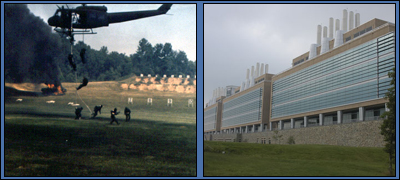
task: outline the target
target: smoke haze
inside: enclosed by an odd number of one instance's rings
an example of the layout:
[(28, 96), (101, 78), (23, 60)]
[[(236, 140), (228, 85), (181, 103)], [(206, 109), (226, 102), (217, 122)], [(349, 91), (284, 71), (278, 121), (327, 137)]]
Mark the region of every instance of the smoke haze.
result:
[(5, 81), (8, 82), (20, 83), (24, 82), (43, 83), (49, 83), (58, 84), (58, 72), (57, 63), (59, 60), (58, 54), (60, 54), (61, 44), (60, 38), (57, 34), (53, 33), (51, 27), (38, 17), (31, 13), (25, 4), (5, 4), (4, 32), (5, 56)]

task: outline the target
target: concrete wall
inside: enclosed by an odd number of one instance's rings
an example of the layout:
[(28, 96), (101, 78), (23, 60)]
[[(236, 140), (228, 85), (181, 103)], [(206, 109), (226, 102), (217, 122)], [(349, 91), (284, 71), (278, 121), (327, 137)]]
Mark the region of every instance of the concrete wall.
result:
[[(336, 145), (343, 146), (366, 147), (384, 147), (385, 142), (379, 128), (383, 121), (381, 120), (375, 120), (373, 121), (366, 121), (353, 123), (324, 126), (309, 127), (303, 128), (283, 130), (278, 131), (278, 135), (282, 135), (280, 142), (280, 144), (287, 144), (289, 136), (293, 136), (296, 144), (315, 144)], [(279, 144), (279, 142), (274, 140), (275, 132), (273, 131), (268, 131), (264, 132), (246, 133), (240, 134), (241, 138), (238, 134), (212, 134), (212, 141), (232, 141), (239, 142), (236, 138), (240, 138), (241, 142), (256, 143), (261, 143), (262, 138), (266, 140), (266, 144), (270, 143), (273, 144)], [(209, 141), (211, 135), (205, 135)]]

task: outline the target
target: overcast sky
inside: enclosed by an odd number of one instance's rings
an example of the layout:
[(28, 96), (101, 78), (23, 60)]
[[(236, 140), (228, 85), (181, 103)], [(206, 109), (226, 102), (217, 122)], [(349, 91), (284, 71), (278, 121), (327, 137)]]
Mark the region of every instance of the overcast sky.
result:
[(242, 82), (246, 79), (246, 70), (256, 65), (257, 61), (269, 65), (269, 73), (276, 74), (291, 67), (292, 60), (297, 57), (309, 51), (311, 44), (316, 43), (317, 39), (317, 26), (320, 25), (329, 27), (329, 18), (339, 19), (341, 25), (343, 14), (343, 9), (347, 9), (348, 12), (360, 13), (360, 25), (375, 18), (395, 23), (395, 4), (283, 4), (206, 4), (204, 7), (204, 102), (207, 103), (212, 97), (214, 89), (231, 85), (235, 85), (240, 86)]
[[(113, 24), (111, 24), (107, 27), (95, 28), (96, 35), (75, 35), (76, 41), (82, 41), (82, 40), (92, 48), (98, 50), (103, 46), (107, 47), (109, 52), (116, 51), (127, 55), (134, 54), (137, 50), (139, 41), (143, 38), (147, 39), (153, 46), (159, 43), (164, 44), (168, 42), (172, 44), (172, 49), (178, 51), (180, 50), (185, 52), (189, 60), (194, 61), (196, 60), (196, 4), (174, 4), (167, 13), (173, 15), (160, 15), (136, 20)], [(89, 5), (106, 6), (108, 10), (107, 12), (122, 12), (131, 11), (154, 10), (160, 7), (162, 4), (86, 4)], [(58, 7), (54, 4), (29, 4), (28, 7), (33, 14), (42, 18), (47, 23), (48, 18), (54, 15), (54, 14)], [(68, 4), (70, 8), (79, 6), (82, 4)], [(67, 6), (64, 4), (56, 4), (59, 6)]]

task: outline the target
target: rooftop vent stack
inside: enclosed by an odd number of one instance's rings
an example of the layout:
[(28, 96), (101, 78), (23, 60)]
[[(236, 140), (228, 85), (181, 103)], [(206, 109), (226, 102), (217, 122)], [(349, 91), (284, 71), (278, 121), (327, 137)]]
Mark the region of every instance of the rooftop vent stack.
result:
[(361, 14), (357, 13), (355, 15), (355, 27), (361, 26), (360, 25), (360, 15)]
[(242, 84), (240, 88), (240, 91), (243, 91), (245, 87), (245, 82), (242, 82)]
[(253, 75), (250, 79), (250, 86), (248, 87), (250, 87), (254, 86), (254, 77)]
[(349, 14), (349, 31), (353, 29), (354, 27), (354, 15), (353, 11), (350, 11)]
[(212, 99), (215, 98), (216, 94), (215, 90), (213, 90), (213, 94)]
[(250, 79), (247, 79), (245, 83), (245, 85), (244, 90), (250, 87)]
[(339, 30), (337, 31), (336, 32), (336, 33), (334, 45), (335, 48), (343, 44), (343, 36), (344, 32), (343, 30)]
[(324, 37), (322, 41), (321, 49), (321, 53), (319, 54), (322, 54), (329, 51), (329, 41), (332, 39), (325, 37)]
[(331, 17), (329, 20), (329, 38), (331, 38), (332, 40), (333, 36), (333, 23), (334, 19)]
[(253, 78), (254, 76), (254, 66), (252, 66), (251, 70), (251, 74), (250, 78)]
[(244, 83), (243, 86), (243, 90), (247, 89), (247, 88), (249, 84), (247, 82), (249, 81), (249, 77), (250, 71), (251, 70), (247, 69), (246, 74), (246, 78), (244, 82), (242, 83)]
[(227, 89), (225, 86), (223, 89), (223, 96), (226, 96), (227, 94), (226, 95)]
[(268, 73), (268, 66), (270, 65), (266, 64), (265, 65), (265, 73)]
[(343, 12), (343, 18), (342, 25), (342, 29), (345, 33), (347, 30), (347, 18), (348, 14), (346, 9), (344, 9)]
[(261, 63), (257, 62), (256, 67), (256, 73), (255, 78), (259, 77), (260, 75), (260, 64)]
[(264, 73), (264, 63), (261, 63), (260, 71), (260, 75), (263, 75)]
[(310, 49), (309, 55), (309, 59), (311, 59), (315, 57), (316, 57), (317, 53), (317, 46), (319, 45), (315, 44), (311, 44)]
[(326, 38), (327, 36), (327, 27), (325, 25), (323, 28), (323, 38)]
[(317, 45), (320, 45), (321, 43), (321, 35), (322, 27), (323, 26), (319, 25), (317, 27)]
[(339, 29), (340, 31), (340, 20), (338, 19), (336, 19), (335, 26), (335, 34)]

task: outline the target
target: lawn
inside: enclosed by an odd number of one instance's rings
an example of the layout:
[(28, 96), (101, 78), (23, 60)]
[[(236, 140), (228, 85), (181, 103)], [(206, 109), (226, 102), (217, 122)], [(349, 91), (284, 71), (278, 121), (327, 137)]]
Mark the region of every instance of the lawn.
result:
[[(79, 94), (83, 101), (76, 95), (74, 88), (77, 84), (71, 83), (63, 83), (64, 87), (68, 89), (67, 94), (60, 96), (6, 96), (5, 103), (5, 125), (4, 130), (5, 146), (4, 150), (5, 154), (5, 176), (142, 176), (196, 176), (197, 159), (196, 138), (196, 107), (187, 107), (188, 98), (196, 100), (195, 94), (181, 94), (169, 92), (155, 92), (125, 91), (118, 88), (118, 83), (114, 82), (94, 83), (90, 82), (88, 86), (79, 90)], [(81, 120), (75, 120), (74, 107), (70, 106), (68, 102), (78, 103), (84, 108)], [(96, 119), (90, 119), (90, 112), (85, 103), (89, 106), (92, 112), (95, 105), (103, 104), (102, 114), (98, 115)], [(110, 111), (116, 107), (122, 113), (116, 116), (121, 125), (110, 125)], [(131, 120), (127, 123), (123, 114), (124, 107), (128, 107), (132, 110)], [(167, 98), (172, 98), (174, 102), (172, 107), (167, 106)], [(149, 97), (153, 98), (153, 105), (147, 105), (145, 100)], [(134, 97), (133, 104), (128, 104), (127, 97)], [(46, 104), (50, 100), (54, 100), (55, 104)], [(16, 102), (17, 97), (24, 100), (20, 102)]]
[(298, 176), (388, 176), (387, 167), (388, 167), (387, 160), (388, 155), (380, 148), (335, 146), (325, 145), (273, 145), (230, 142), (222, 142), (204, 141), (204, 176)]

